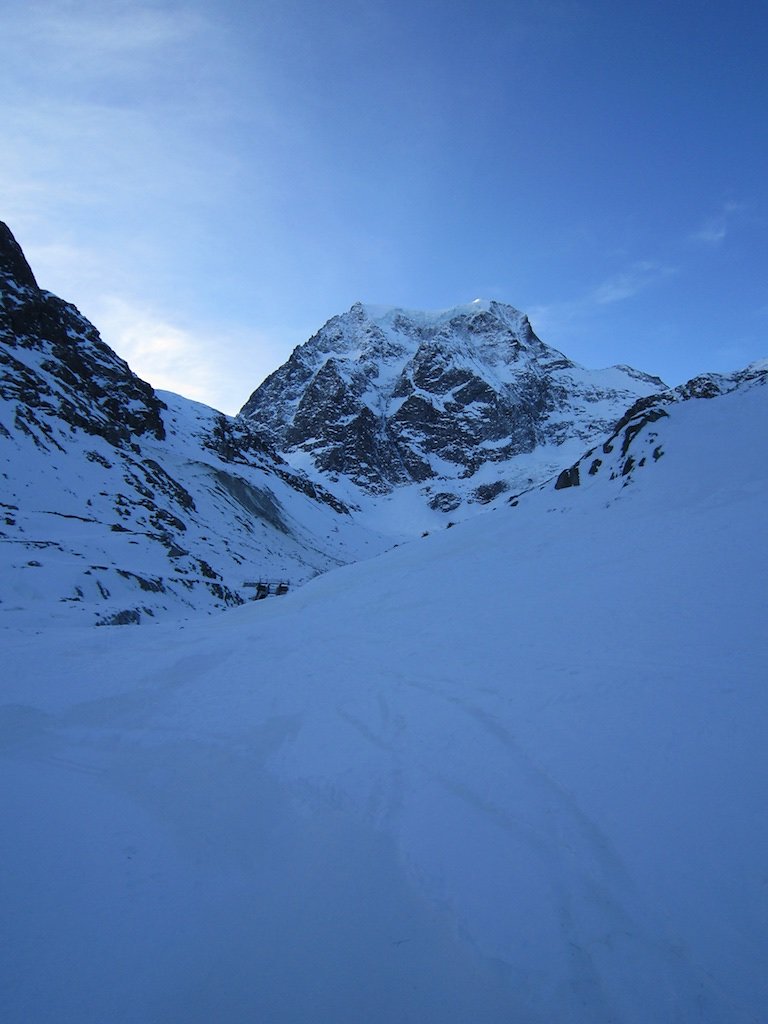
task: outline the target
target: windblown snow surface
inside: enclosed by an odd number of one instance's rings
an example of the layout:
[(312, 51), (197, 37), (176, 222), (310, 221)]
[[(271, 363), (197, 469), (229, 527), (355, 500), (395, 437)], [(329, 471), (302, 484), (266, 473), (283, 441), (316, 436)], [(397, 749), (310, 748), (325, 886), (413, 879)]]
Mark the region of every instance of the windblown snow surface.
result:
[(320, 1022), (370, 1024), (749, 1022), (768, 1020), (768, 790), (765, 518), (768, 472), (759, 452), (768, 433), (764, 387), (672, 407), (656, 428), (665, 455), (626, 481), (598, 477), (575, 489), (541, 492), (368, 561), (330, 572), (295, 592), (206, 618), (133, 627), (5, 630), (2, 722), (2, 1020), (7, 1024)]

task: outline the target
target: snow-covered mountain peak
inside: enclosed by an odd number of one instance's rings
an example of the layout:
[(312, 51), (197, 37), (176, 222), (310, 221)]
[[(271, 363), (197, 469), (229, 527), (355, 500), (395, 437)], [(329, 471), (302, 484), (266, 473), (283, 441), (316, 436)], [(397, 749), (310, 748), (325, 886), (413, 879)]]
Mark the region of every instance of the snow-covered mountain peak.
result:
[(398, 321), (404, 321), (427, 328), (432, 327), (436, 328), (462, 317), (471, 317), (481, 313), (491, 313), (499, 319), (507, 321), (510, 325), (527, 321), (527, 317), (512, 306), (489, 299), (478, 298), (470, 302), (440, 310), (419, 310), (394, 306), (360, 303), (354, 304), (353, 309), (360, 309), (367, 318), (385, 330)]
[(745, 368), (745, 372), (750, 373), (750, 372), (759, 373), (768, 370), (768, 358), (764, 358), (753, 361)]
[(526, 315), (510, 305), (493, 300), (477, 299), (470, 303), (439, 310), (422, 310), (357, 302), (346, 312), (332, 318), (308, 341), (295, 351), (306, 359), (307, 355), (331, 355), (335, 358), (361, 361), (367, 356), (375, 355), (384, 359), (412, 357), (424, 342), (438, 340), (445, 347), (481, 343), (489, 333), (494, 337), (497, 350), (502, 351), (501, 336), (510, 332), (519, 344), (542, 347), (533, 333)]
[(439, 310), (416, 310), (396, 306), (365, 303), (358, 303), (369, 318), (380, 324), (390, 321), (395, 317), (402, 315), (411, 320), (429, 323), (444, 322), (461, 315), (470, 315), (475, 312), (488, 311), (492, 301), (478, 298), (469, 303)]
[(471, 302), (443, 309), (425, 310), (358, 302), (354, 304), (349, 313), (352, 320), (360, 324), (372, 324), (388, 336), (406, 337), (410, 340), (409, 348), (430, 337), (440, 336), (445, 342), (453, 335), (460, 335), (463, 327), (482, 328), (483, 324), (494, 324), (497, 330), (508, 329), (520, 335), (520, 340), (529, 340), (531, 329), (527, 316), (513, 306), (490, 299), (477, 298)]
[[(450, 513), (465, 501), (482, 501), (517, 483), (523, 460), (522, 482), (543, 479), (570, 457), (554, 450), (569, 441), (575, 458), (593, 438), (607, 431), (637, 398), (664, 388), (663, 382), (626, 366), (589, 372), (537, 338), (526, 315), (512, 306), (493, 300), (481, 300), (433, 312), (356, 303), (345, 313), (331, 319), (256, 390), (241, 410), (288, 460), (336, 485), (352, 483), (358, 494), (387, 494), (404, 485), (421, 485), (426, 506)], [(542, 460), (530, 455), (551, 449)]]

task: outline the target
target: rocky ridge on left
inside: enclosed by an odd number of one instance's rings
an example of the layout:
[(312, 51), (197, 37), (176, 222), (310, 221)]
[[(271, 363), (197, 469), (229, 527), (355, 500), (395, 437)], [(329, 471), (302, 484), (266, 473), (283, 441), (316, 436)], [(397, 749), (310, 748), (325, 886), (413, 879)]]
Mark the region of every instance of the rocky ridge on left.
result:
[(101, 338), (97, 329), (72, 305), (40, 288), (22, 251), (8, 227), (0, 223), (0, 575), (0, 619), (26, 620), (44, 613), (55, 619), (102, 623), (140, 622), (161, 615), (216, 610), (241, 603), (254, 593), (242, 585), (255, 577), (280, 577), (296, 583), (382, 546), (382, 541), (351, 522), (344, 503), (285, 464), (254, 427), (178, 396), (154, 391)]

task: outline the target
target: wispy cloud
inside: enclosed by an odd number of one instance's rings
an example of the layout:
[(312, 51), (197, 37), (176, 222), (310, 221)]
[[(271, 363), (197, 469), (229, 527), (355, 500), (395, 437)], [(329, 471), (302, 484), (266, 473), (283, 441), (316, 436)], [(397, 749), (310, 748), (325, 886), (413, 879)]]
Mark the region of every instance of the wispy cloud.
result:
[[(560, 332), (565, 333), (568, 328), (578, 325), (582, 327), (599, 312), (600, 308), (631, 299), (640, 293), (657, 285), (679, 272), (678, 267), (662, 261), (645, 259), (633, 262), (609, 277), (579, 298), (532, 308), (530, 312), (531, 319), (553, 334)], [(709, 218), (691, 238), (702, 244), (717, 245), (727, 236), (733, 217), (744, 211), (744, 205), (734, 201), (727, 201), (715, 216)]]
[[(139, 75), (143, 69), (135, 63), (143, 58), (153, 59), (162, 51), (188, 44), (191, 39), (204, 33), (206, 22), (201, 14), (178, 7), (132, 0), (79, 0), (75, 3), (52, 0), (21, 4), (12, 0), (4, 21), (4, 37), (16, 46), (27, 48), (32, 41), (45, 59), (45, 74), (65, 68), (76, 82), (104, 71), (115, 73), (115, 60), (123, 56), (130, 58), (133, 75)], [(66, 83), (69, 89), (73, 84), (71, 80)]]
[(59, 2), (38, 7), (38, 15), (34, 22), (35, 31), (44, 33), (56, 44), (111, 57), (120, 52), (129, 52), (133, 58), (139, 51), (150, 52), (162, 46), (185, 39), (199, 30), (202, 20), (200, 16), (186, 9), (166, 10), (153, 6), (131, 3), (105, 5), (101, 2), (97, 4), (85, 4), (75, 13), (68, 4), (65, 11)]
[(542, 305), (529, 307), (528, 314), (537, 332), (545, 338), (567, 338), (575, 332), (582, 335), (588, 332), (605, 319), (608, 307), (630, 299), (642, 292), (652, 288), (677, 273), (677, 268), (659, 261), (642, 260), (633, 262), (576, 298)]
[(733, 216), (743, 210), (743, 204), (732, 201), (727, 201), (718, 213), (704, 221), (698, 230), (691, 236), (694, 241), (709, 245), (717, 245), (725, 239), (729, 231)]
[(653, 261), (638, 261), (629, 267), (604, 281), (595, 289), (587, 299), (599, 305), (604, 305), (622, 301), (631, 298), (640, 292), (677, 272), (675, 268)]
[(198, 13), (165, 3), (79, 0), (70, 3), (57, 0), (27, 4), (12, 0), (2, 17), (6, 57), (0, 70), (2, 151), (0, 155), (0, 176), (5, 201), (10, 193), (19, 207), (36, 199), (31, 190), (49, 195), (48, 206), (69, 205), (68, 218), (71, 222), (98, 197), (114, 206), (118, 197), (155, 195), (171, 181), (184, 195), (199, 185), (201, 170), (209, 190), (212, 176), (208, 172), (217, 162), (199, 142), (210, 126), (221, 122), (221, 105), (216, 113), (206, 70), (221, 44), (215, 25)]
[[(678, 267), (662, 261), (645, 259), (634, 261), (606, 279), (581, 297), (532, 309), (530, 315), (547, 330), (551, 329), (553, 334), (577, 323), (583, 325), (603, 307), (626, 301), (666, 280), (680, 271)], [(744, 210), (743, 204), (733, 201), (727, 201), (715, 216), (708, 219), (692, 237), (698, 242), (709, 245), (716, 245), (723, 241), (729, 230), (733, 217)]]
[[(253, 352), (258, 350), (258, 338), (252, 337), (247, 341), (237, 332), (209, 331), (176, 324), (161, 313), (137, 305), (122, 297), (108, 296), (103, 298), (89, 314), (98, 327), (103, 338), (131, 367), (133, 371), (157, 389), (173, 391), (231, 414), (237, 412), (248, 396), (239, 390), (233, 367), (237, 365), (238, 350), (246, 346)], [(249, 376), (252, 369), (258, 377), (258, 368), (254, 368), (252, 358), (247, 381), (259, 381)]]
[(597, 313), (602, 307), (627, 300), (663, 281), (678, 272), (675, 267), (657, 261), (641, 260), (633, 263), (614, 274), (578, 298), (530, 308), (529, 312), (530, 318), (554, 333), (559, 329), (577, 322), (584, 322)]
[(175, 392), (230, 414), (237, 413), (256, 386), (284, 360), (286, 351), (309, 333), (284, 331), (272, 324), (253, 326), (222, 319), (212, 323), (148, 297), (141, 278), (114, 260), (105, 265), (100, 252), (62, 237), (55, 242), (22, 246), (40, 285), (76, 305), (100, 332), (104, 341), (127, 361), (133, 371), (157, 389)]

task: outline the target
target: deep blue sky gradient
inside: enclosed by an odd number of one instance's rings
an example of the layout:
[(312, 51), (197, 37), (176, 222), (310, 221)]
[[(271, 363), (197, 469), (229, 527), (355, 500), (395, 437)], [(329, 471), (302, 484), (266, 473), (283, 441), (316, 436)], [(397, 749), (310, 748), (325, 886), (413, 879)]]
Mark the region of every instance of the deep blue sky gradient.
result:
[(543, 339), (589, 367), (627, 362), (677, 383), (703, 370), (729, 370), (768, 354), (767, 82), (768, 8), (762, 3), (553, 2), (291, 0), (238, 3), (11, 0), (3, 16), (8, 59), (2, 70), (0, 186), (7, 205), (0, 213), (25, 247), (43, 285), (78, 304), (116, 348), (150, 381), (234, 412), (263, 377), (327, 319), (358, 300), (429, 309), (492, 296), (525, 310)]

